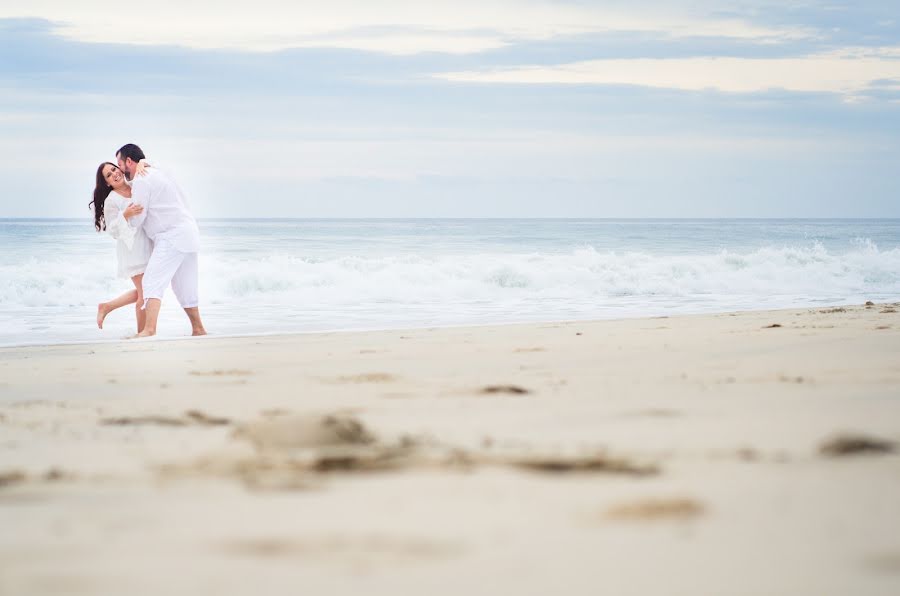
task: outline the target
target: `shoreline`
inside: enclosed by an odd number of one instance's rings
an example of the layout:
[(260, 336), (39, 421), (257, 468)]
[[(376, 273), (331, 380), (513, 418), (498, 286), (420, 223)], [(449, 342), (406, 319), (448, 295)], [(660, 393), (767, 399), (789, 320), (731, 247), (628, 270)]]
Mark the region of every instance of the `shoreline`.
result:
[(839, 306), (627, 319), (283, 335), (0, 348), (0, 542), (0, 592), (38, 594), (167, 594), (289, 592), (302, 587), (318, 593), (547, 594), (563, 585), (574, 595), (621, 594), (894, 594), (900, 584), (900, 523), (894, 502), (900, 491), (900, 302), (869, 306)]
[[(665, 315), (640, 315), (605, 318), (571, 319), (557, 319), (458, 324), (360, 328), (336, 328), (323, 330), (255, 332), (243, 334), (225, 334), (219, 335), (209, 334), (201, 338), (195, 338), (189, 335), (179, 336), (155, 336), (150, 342), (222, 339), (248, 339), (278, 337), (300, 337), (312, 335), (356, 334), (429, 330), (434, 329), (475, 329), (487, 327), (509, 327), (551, 324), (589, 324), (616, 321), (622, 321), (733, 315), (760, 313), (774, 313), (863, 306), (856, 302), (830, 302), (816, 305), (786, 307), (769, 309), (751, 309), (712, 311), (682, 312)], [(132, 342), (134, 338), (99, 339), (63, 341), (54, 343), (24, 343), (0, 344), (0, 351), (18, 348), (45, 348), (59, 346), (84, 346), (126, 343)], [(900, 296), (871, 303), (874, 307), (891, 305), (900, 301)]]

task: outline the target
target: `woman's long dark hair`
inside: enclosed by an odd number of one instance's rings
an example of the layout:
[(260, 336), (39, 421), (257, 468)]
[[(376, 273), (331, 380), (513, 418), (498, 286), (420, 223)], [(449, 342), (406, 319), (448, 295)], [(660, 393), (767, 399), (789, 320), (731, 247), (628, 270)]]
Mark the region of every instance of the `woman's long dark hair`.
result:
[(117, 166), (109, 162), (102, 162), (98, 168), (96, 174), (96, 183), (93, 195), (93, 200), (88, 207), (92, 207), (94, 212), (94, 223), (95, 227), (98, 232), (102, 231), (106, 229), (106, 224), (104, 216), (104, 205), (107, 198), (112, 190), (112, 187), (107, 183), (103, 174), (103, 169), (107, 164), (117, 169)]

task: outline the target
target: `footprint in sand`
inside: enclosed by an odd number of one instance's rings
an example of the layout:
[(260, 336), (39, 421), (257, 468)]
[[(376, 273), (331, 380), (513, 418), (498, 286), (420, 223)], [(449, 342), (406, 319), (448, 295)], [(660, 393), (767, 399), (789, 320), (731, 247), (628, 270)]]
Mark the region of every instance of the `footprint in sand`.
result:
[(24, 482), (27, 478), (27, 475), (23, 472), (19, 470), (12, 470), (0, 472), (0, 488), (11, 486)]
[(108, 418), (101, 419), (100, 424), (111, 426), (134, 426), (149, 425), (174, 427), (195, 426), (219, 426), (231, 424), (231, 420), (226, 418), (211, 416), (204, 413), (198, 410), (190, 410), (185, 413), (183, 417), (178, 417), (154, 415)]
[(532, 392), (525, 388), (515, 385), (509, 384), (507, 385), (491, 385), (483, 387), (480, 391), (481, 394), (497, 394), (520, 395), (530, 394)]
[(52, 467), (42, 474), (36, 475), (30, 475), (20, 470), (13, 470), (0, 472), (0, 489), (13, 486), (27, 482), (46, 482), (48, 483), (77, 480), (76, 475), (56, 467)]
[(160, 467), (159, 473), (166, 478), (213, 476), (236, 479), (252, 490), (303, 490), (320, 487), (322, 483), (321, 473), (340, 472), (362, 473), (400, 469), (413, 464), (414, 445), (404, 443), (382, 444), (355, 418), (343, 414), (317, 415), (286, 415), (264, 418), (238, 426), (231, 436), (238, 441), (253, 444), (255, 454), (237, 456), (232, 453), (211, 454), (186, 464), (177, 463)]
[(608, 509), (605, 514), (605, 518), (620, 521), (633, 521), (686, 520), (696, 518), (704, 514), (705, 508), (698, 500), (687, 498), (654, 498), (619, 504)]
[(885, 552), (868, 556), (863, 560), (864, 565), (869, 569), (876, 572), (883, 573), (900, 574), (900, 551)]
[(396, 376), (386, 373), (376, 372), (374, 373), (366, 373), (337, 377), (334, 382), (341, 383), (351, 383), (355, 384), (372, 383), (386, 383), (396, 381)]
[(608, 473), (639, 476), (655, 475), (659, 473), (659, 468), (654, 465), (635, 462), (619, 457), (612, 457), (602, 453), (596, 454), (568, 456), (558, 455), (534, 455), (508, 456), (494, 462), (529, 471), (560, 474), (565, 473)]
[(808, 380), (801, 376), (791, 376), (783, 374), (780, 374), (778, 378), (779, 382), (785, 383), (802, 384)]
[(278, 537), (236, 540), (225, 543), (221, 547), (225, 552), (235, 555), (271, 558), (278, 557), (324, 557), (338, 561), (352, 562), (356, 567), (361, 559), (384, 560), (397, 560), (444, 557), (460, 554), (464, 550), (461, 544), (454, 542), (438, 541), (421, 538), (405, 538), (380, 535), (362, 536), (339, 536), (335, 535), (315, 538)]
[(206, 371), (193, 370), (188, 373), (193, 376), (211, 376), (215, 377), (224, 376), (248, 376), (253, 374), (253, 371), (240, 369), (229, 369), (225, 370), (219, 369), (214, 369), (216, 370)]
[(683, 413), (677, 410), (662, 408), (652, 408), (635, 412), (630, 412), (625, 415), (631, 416), (657, 418), (671, 418), (683, 416)]
[(856, 455), (869, 455), (886, 454), (894, 452), (897, 446), (894, 442), (870, 436), (859, 434), (847, 434), (836, 436), (826, 440), (819, 446), (819, 454), (828, 457), (838, 457)]
[(375, 438), (357, 418), (336, 414), (329, 415), (286, 415), (268, 418), (241, 425), (234, 432), (234, 437), (248, 441), (261, 450), (311, 449), (327, 447), (366, 445), (374, 442)]

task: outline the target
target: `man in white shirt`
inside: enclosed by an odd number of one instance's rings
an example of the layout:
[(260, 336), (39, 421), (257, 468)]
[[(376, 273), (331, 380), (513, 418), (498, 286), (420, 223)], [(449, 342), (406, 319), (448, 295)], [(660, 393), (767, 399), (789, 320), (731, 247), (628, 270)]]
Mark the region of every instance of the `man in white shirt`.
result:
[(157, 168), (148, 168), (144, 176), (135, 177), (135, 168), (145, 155), (137, 145), (127, 143), (116, 154), (119, 166), (132, 181), (132, 202), (141, 205), (144, 209), (141, 213), (127, 220), (130, 226), (143, 229), (154, 245), (143, 279), (144, 307), (146, 314), (146, 324), (137, 337), (155, 336), (161, 301), (165, 291), (170, 284), (175, 295), (190, 320), (194, 337), (206, 333), (199, 314), (198, 273), (199, 232), (196, 221), (188, 208), (184, 193), (175, 181)]

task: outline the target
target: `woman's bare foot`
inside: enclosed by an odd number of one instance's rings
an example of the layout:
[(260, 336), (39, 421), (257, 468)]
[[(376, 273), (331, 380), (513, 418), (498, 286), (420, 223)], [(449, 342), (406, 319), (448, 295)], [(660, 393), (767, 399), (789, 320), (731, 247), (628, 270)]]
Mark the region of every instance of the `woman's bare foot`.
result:
[(192, 336), (202, 336), (207, 335), (205, 328), (200, 328), (198, 329), (193, 329), (192, 332)]
[(111, 310), (105, 302), (98, 304), (97, 316), (97, 320), (98, 328), (102, 329), (104, 320), (107, 315)]
[(145, 329), (140, 332), (134, 336), (132, 337), (135, 338), (142, 338), (151, 337), (155, 335), (155, 331), (151, 332)]

